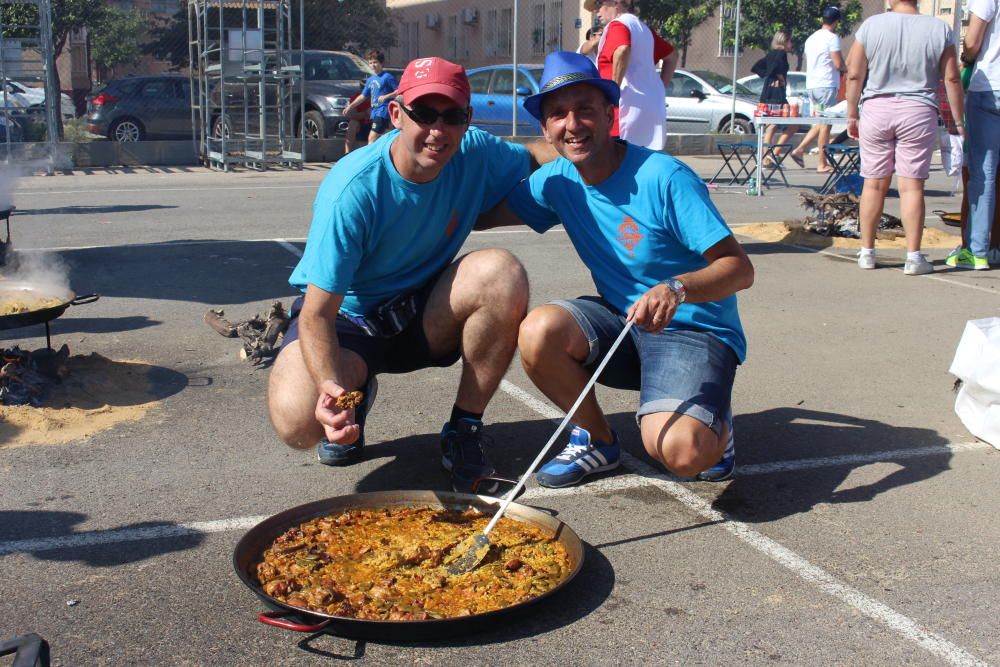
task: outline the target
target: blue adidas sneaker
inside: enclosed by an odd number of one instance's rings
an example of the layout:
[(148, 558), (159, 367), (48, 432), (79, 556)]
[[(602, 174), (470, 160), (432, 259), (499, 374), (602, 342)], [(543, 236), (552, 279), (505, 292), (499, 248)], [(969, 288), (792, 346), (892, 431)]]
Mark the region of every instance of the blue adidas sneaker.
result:
[(317, 444), (317, 458), (321, 464), (333, 466), (340, 466), (349, 465), (362, 459), (365, 440), (364, 433), (364, 427), (368, 411), (370, 410), (376, 398), (378, 389), (377, 379), (373, 376), (364, 388), (362, 403), (355, 408), (355, 423), (362, 429), (359, 437), (354, 443), (348, 444), (331, 443), (325, 437)]
[(735, 456), (734, 425), (732, 412), (728, 411), (725, 418), (729, 426), (729, 433), (726, 447), (720, 460), (714, 465), (698, 474), (696, 478), (700, 481), (720, 482), (728, 479), (732, 476), (735, 469)]
[(587, 475), (613, 469), (619, 465), (621, 457), (621, 449), (617, 435), (612, 431), (614, 441), (610, 445), (598, 442), (592, 443), (589, 431), (575, 426), (570, 435), (569, 444), (561, 453), (542, 467), (536, 475), (537, 482), (543, 487), (556, 488), (571, 486), (580, 482)]

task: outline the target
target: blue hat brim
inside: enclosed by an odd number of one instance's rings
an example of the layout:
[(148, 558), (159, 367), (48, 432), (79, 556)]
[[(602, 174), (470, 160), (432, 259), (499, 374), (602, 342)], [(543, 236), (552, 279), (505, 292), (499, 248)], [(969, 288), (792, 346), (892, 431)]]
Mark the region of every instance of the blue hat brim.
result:
[(555, 85), (545, 87), (538, 93), (527, 97), (524, 101), (524, 108), (534, 117), (542, 123), (542, 103), (545, 96), (562, 88), (571, 85), (586, 84), (595, 86), (601, 90), (610, 103), (617, 106), (620, 98), (620, 87), (612, 80), (585, 76), (581, 78), (576, 78), (563, 81)]

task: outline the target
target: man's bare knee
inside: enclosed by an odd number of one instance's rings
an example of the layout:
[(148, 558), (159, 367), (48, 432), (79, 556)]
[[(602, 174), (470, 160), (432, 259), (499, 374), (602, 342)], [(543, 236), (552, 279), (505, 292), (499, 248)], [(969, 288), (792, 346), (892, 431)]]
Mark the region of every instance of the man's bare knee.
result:
[(566, 311), (559, 306), (545, 305), (532, 310), (522, 322), (519, 329), (518, 344), (523, 363), (527, 366), (531, 366), (544, 355), (563, 352), (568, 354), (568, 343), (563, 331)]
[(272, 368), (268, 384), (267, 397), (268, 411), (271, 423), (278, 437), (289, 446), (302, 449), (314, 446), (322, 436), (322, 429), (315, 418), (315, 406), (317, 397), (313, 383), (306, 367), (297, 341), (294, 341), (280, 352)]

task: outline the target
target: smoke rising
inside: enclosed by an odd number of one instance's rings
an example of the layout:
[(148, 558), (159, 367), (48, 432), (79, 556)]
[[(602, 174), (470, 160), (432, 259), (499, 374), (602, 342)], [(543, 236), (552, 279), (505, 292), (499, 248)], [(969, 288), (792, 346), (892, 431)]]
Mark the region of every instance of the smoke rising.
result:
[[(3, 256), (0, 260), (0, 280), (29, 282), (35, 285), (53, 290), (69, 290), (69, 265), (58, 255), (51, 252), (25, 250), (17, 251), (7, 234), (7, 227), (3, 225), (0, 229), (0, 240), (6, 241), (3, 245)], [(13, 197), (18, 177), (35, 170), (39, 165), (37, 160), (16, 165), (0, 165), (0, 211), (10, 209), (13, 205)], [(15, 213), (12, 226), (17, 224)]]

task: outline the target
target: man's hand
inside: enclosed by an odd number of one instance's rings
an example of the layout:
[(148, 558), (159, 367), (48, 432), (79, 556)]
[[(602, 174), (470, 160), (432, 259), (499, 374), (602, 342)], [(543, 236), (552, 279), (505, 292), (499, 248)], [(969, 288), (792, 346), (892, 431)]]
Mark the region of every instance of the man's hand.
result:
[(637, 300), (628, 311), (628, 317), (638, 325), (651, 332), (660, 332), (670, 323), (679, 305), (677, 294), (666, 285), (661, 283), (650, 289)]
[(323, 428), (327, 439), (330, 443), (345, 444), (353, 444), (360, 436), (360, 428), (355, 422), (355, 412), (353, 408), (345, 409), (338, 406), (338, 399), (349, 392), (332, 380), (324, 380), (319, 387), (319, 395), (314, 415)]
[(859, 130), (859, 122), (857, 118), (849, 118), (847, 122), (847, 132), (850, 137), (856, 139), (860, 139)]

